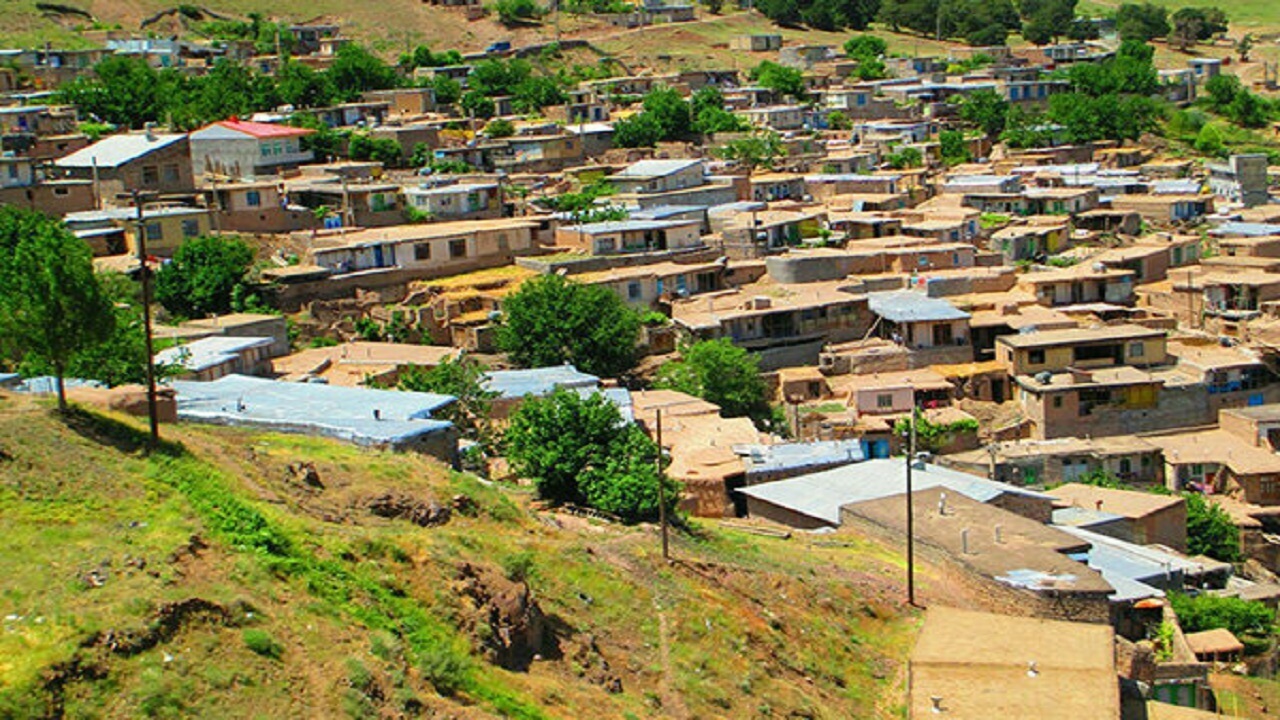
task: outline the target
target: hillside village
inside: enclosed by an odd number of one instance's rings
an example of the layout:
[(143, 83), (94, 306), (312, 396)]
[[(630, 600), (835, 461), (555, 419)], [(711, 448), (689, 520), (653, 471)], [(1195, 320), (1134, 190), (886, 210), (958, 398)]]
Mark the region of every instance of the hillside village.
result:
[[(859, 717), (1170, 718), (1271, 715), (1260, 689), (1242, 703), (1242, 678), (1273, 694), (1280, 650), (1280, 113), (1271, 40), (1243, 33), (1212, 7), (1191, 15), (1129, 4), (1107, 17), (1066, 16), (1065, 27), (1046, 31), (1030, 2), (1012, 33), (958, 25), (925, 54), (891, 51), (917, 20), (845, 21), (847, 43), (803, 43), (766, 21), (726, 41), (732, 64), (671, 69), (603, 50), (605, 34), (715, 21), (722, 8), (651, 2), (574, 13), (597, 30), (526, 45), (499, 39), (482, 48), (418, 46), (392, 58), (351, 38), (341, 20), (242, 19), (187, 5), (147, 21), (172, 33), (105, 28), (77, 31), (85, 46), (0, 49), (0, 282), (0, 410), (49, 396), (127, 424), (193, 442), (224, 429), (325, 438), (363, 453), (401, 452), (524, 499), (550, 527), (660, 527), (693, 564), (700, 528), (727, 528), (746, 537), (911, 547), (913, 562), (959, 574), (980, 591), (898, 606), (920, 622), (887, 715), (873, 701)], [(415, 499), (411, 487), (381, 496), (368, 511), (420, 533), (449, 521), (450, 508)], [(459, 23), (552, 23), (551, 11), (522, 11), (435, 0)], [(664, 684), (651, 716), (698, 717)], [(323, 493), (328, 475), (300, 456), (289, 477)], [(15, 619), (26, 611), (0, 591), (0, 609)], [(483, 637), (505, 659), (518, 642)], [(471, 697), (501, 716), (501, 703), (471, 688)], [(0, 442), (0, 467), (24, 451)], [(612, 675), (597, 686), (642, 692)]]

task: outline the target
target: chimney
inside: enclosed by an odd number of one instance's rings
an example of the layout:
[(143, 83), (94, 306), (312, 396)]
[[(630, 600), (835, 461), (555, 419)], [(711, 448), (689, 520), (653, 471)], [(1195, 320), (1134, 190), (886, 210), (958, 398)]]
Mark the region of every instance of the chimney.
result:
[(1002, 525), (996, 524), (994, 527), (994, 539), (997, 544), (1003, 544), (1002, 529)]
[(931, 713), (940, 714), (945, 712), (941, 705), (943, 698), (940, 696), (930, 696), (931, 706)]
[(965, 528), (961, 530), (962, 555), (966, 555), (969, 554), (969, 528)]
[(154, 142), (158, 139), (155, 133), (155, 122), (147, 122), (144, 126), (145, 138), (150, 142)]
[(1104, 504), (1102, 500), (1097, 500), (1095, 503), (1095, 510), (1100, 512), (1102, 510), (1103, 504)]
[(1027, 676), (1032, 678), (1037, 677), (1039, 673), (1036, 661), (1033, 660), (1028, 662)]
[(940, 494), (938, 505), (938, 512), (940, 516), (946, 516), (946, 502), (947, 500), (945, 491)]

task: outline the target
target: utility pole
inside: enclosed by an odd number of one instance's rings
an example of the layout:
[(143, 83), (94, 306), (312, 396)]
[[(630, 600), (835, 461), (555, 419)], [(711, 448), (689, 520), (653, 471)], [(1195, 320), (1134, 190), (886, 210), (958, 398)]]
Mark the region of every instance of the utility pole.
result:
[(662, 554), (664, 561), (670, 561), (668, 529), (666, 519), (663, 456), (662, 433), (662, 412), (660, 408), (655, 410), (656, 414), (656, 438), (657, 448), (656, 467), (658, 486), (659, 518), (662, 546)]
[(132, 192), (137, 221), (136, 237), (141, 276), (146, 360), (147, 398), (150, 436), (149, 445), (153, 450), (159, 446), (159, 431), (152, 330), (151, 299), (151, 271), (149, 266), (141, 197), (138, 190)]
[(910, 418), (909, 431), (909, 443), (906, 461), (906, 529), (907, 551), (907, 578), (908, 604), (916, 607), (914, 576), (914, 517), (912, 492), (913, 488), (913, 464), (915, 460), (916, 446), (916, 409), (913, 404)]

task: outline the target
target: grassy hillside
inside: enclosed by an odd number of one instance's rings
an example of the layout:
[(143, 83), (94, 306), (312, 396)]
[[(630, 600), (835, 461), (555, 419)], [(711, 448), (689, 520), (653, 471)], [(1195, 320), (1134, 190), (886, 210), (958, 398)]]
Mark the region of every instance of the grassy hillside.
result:
[[(901, 561), (897, 551), (850, 535), (807, 540), (766, 538), (705, 523), (675, 537), (673, 565), (661, 562), (653, 527), (628, 528), (535, 510), (519, 489), (492, 487), (418, 457), (364, 451), (328, 441), (197, 426), (165, 427), (166, 451), (145, 458), (136, 421), (82, 411), (64, 422), (42, 403), (0, 397), (0, 717), (330, 717), (446, 711), (454, 717), (858, 717), (901, 717), (904, 665), (919, 618), (902, 610)], [(923, 568), (923, 598), (964, 602), (980, 593), (946, 570)], [(370, 507), (453, 507), (446, 522), (428, 527), (375, 515)], [(294, 470), (301, 462), (314, 463), (321, 489)], [(545, 630), (537, 647), (518, 642), (534, 624)], [(528, 611), (524, 578), (540, 611)]]

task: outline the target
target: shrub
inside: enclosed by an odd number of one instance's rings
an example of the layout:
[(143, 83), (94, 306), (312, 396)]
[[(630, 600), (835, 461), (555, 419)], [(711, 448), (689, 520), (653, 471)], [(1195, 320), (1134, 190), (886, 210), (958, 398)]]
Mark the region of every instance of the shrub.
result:
[(266, 632), (260, 629), (250, 628), (243, 631), (243, 641), (250, 650), (261, 656), (273, 659), (280, 659), (284, 649), (282, 645), (276, 641)]

